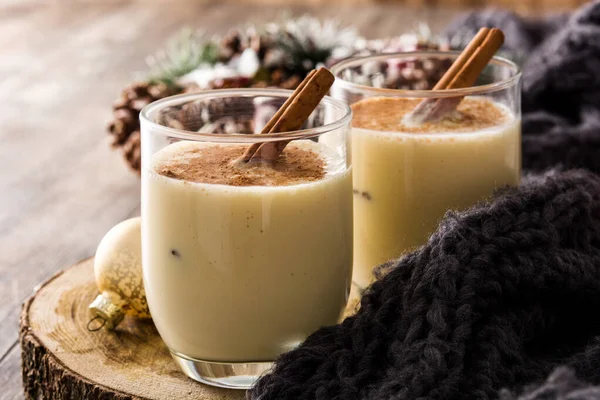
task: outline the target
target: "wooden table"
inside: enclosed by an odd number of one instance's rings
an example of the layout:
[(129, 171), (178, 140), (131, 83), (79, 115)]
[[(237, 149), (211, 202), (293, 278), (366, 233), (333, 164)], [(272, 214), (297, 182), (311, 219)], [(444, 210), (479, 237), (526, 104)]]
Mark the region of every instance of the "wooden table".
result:
[[(36, 285), (48, 278), (58, 270), (92, 254), (104, 233), (117, 222), (139, 213), (139, 178), (129, 171), (118, 154), (109, 150), (105, 126), (111, 115), (111, 103), (136, 72), (144, 69), (144, 56), (153, 52), (184, 25), (201, 28), (210, 33), (224, 33), (228, 28), (249, 21), (259, 22), (273, 19), (280, 13), (276, 8), (227, 3), (216, 0), (209, 2), (192, 1), (150, 2), (115, 1), (98, 3), (62, 1), (38, 3), (0, 0), (0, 302), (0, 399), (21, 399), (20, 348), (17, 343), (19, 314), (22, 302), (29, 296)], [(338, 17), (344, 22), (356, 24), (364, 35), (371, 37), (398, 34), (414, 26), (417, 20), (430, 23), (434, 30), (439, 30), (457, 12), (444, 10), (410, 10), (401, 7), (381, 5), (352, 7), (291, 8), (293, 16), (308, 12), (320, 17)]]

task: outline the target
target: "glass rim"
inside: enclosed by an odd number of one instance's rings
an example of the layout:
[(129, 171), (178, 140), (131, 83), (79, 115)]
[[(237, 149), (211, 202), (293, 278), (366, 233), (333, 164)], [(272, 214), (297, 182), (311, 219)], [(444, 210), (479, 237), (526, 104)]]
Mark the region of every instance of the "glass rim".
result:
[(169, 136), (185, 140), (218, 142), (227, 143), (248, 143), (274, 142), (285, 140), (305, 139), (314, 137), (349, 126), (352, 115), (351, 107), (342, 101), (325, 95), (320, 104), (328, 104), (343, 112), (343, 116), (330, 123), (316, 127), (280, 133), (261, 134), (223, 133), (204, 133), (164, 126), (151, 120), (150, 116), (155, 112), (169, 106), (184, 104), (191, 101), (204, 99), (209, 100), (236, 97), (267, 97), (287, 99), (294, 91), (276, 88), (270, 89), (246, 88), (237, 88), (233, 89), (210, 89), (192, 93), (181, 94), (167, 97), (148, 104), (140, 111), (140, 121), (142, 125), (147, 125)]
[(340, 76), (341, 72), (350, 66), (355, 66), (370, 61), (384, 60), (394, 58), (398, 59), (407, 58), (415, 58), (427, 56), (454, 56), (454, 60), (462, 51), (433, 51), (416, 51), (385, 53), (348, 58), (334, 64), (330, 69), (332, 73), (336, 78), (335, 85), (341, 88), (351, 88), (365, 92), (390, 96), (413, 98), (443, 98), (492, 93), (516, 85), (520, 79), (522, 74), (521, 68), (514, 62), (506, 58), (499, 56), (494, 56), (489, 64), (507, 67), (513, 71), (513, 75), (508, 78), (487, 84), (465, 88), (436, 90), (415, 90), (379, 88), (358, 84), (345, 80)]

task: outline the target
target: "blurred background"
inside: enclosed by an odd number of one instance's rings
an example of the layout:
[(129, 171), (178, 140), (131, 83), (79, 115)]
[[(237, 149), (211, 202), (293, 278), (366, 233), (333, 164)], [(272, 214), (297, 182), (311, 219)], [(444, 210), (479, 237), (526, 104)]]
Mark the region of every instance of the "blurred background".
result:
[(539, 12), (545, 10), (566, 10), (584, 3), (586, 1), (574, 0), (527, 0), (523, 1), (513, 0), (308, 0), (304, 1), (294, 0), (238, 0), (238, 2), (273, 5), (278, 6), (294, 4), (315, 5), (348, 4), (390, 4), (403, 5), (415, 7), (438, 7), (442, 6), (457, 8), (479, 8), (491, 6), (509, 8), (521, 12)]

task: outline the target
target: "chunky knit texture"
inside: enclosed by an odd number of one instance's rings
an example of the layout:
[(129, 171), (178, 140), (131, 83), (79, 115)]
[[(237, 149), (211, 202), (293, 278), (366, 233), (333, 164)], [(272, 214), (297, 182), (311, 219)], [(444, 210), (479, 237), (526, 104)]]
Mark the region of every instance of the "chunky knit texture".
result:
[[(510, 22), (517, 35), (528, 35), (532, 51), (524, 73), (524, 164), (531, 172), (520, 188), (500, 192), (493, 202), (477, 206), (466, 212), (448, 214), (428, 243), (419, 250), (379, 268), (380, 277), (364, 294), (359, 312), (336, 326), (322, 328), (308, 338), (299, 348), (281, 356), (271, 374), (264, 376), (247, 395), (252, 400), (441, 399), (445, 400), (494, 399), (600, 399), (598, 388), (584, 386), (579, 380), (600, 385), (600, 283), (600, 175), (600, 16), (600, 1), (577, 12), (548, 39), (542, 37), (553, 30), (541, 22), (531, 23), (507, 14), (499, 25)], [(486, 26), (485, 14), (475, 14), (461, 23)], [(531, 389), (530, 384), (540, 384), (558, 365), (565, 365), (538, 389)], [(545, 174), (536, 171), (559, 165)], [(586, 169), (564, 171), (573, 167)]]
[(560, 15), (544, 20), (526, 20), (508, 12), (495, 10), (469, 14), (451, 24), (446, 33), (451, 36), (463, 31), (475, 32), (482, 26), (497, 26), (506, 32), (506, 51), (529, 54), (523, 67), (523, 92), (522, 99), (523, 121), (523, 165), (524, 169), (540, 171), (559, 164), (565, 168), (587, 168), (600, 173), (600, 54), (600, 1), (590, 3), (570, 16)]
[(579, 380), (571, 369), (564, 367), (558, 367), (550, 376), (545, 383), (537, 387), (528, 388), (525, 393), (518, 397), (505, 390), (501, 391), (500, 396), (500, 400), (596, 400), (600, 399), (600, 386), (588, 385)]
[(593, 339), (600, 334), (600, 319), (594, 316), (600, 308), (600, 177), (589, 172), (571, 171), (532, 177), (522, 187), (502, 194), (492, 204), (479, 206), (465, 213), (448, 215), (426, 246), (389, 266), (387, 273), (372, 285), (364, 296), (358, 313), (337, 326), (324, 328), (311, 335), (300, 348), (283, 355), (277, 363), (273, 373), (261, 379), (251, 393), (251, 398), (259, 400), (310, 399), (332, 400), (337, 399), (493, 399), (502, 387), (517, 388), (526, 383), (540, 381), (558, 364), (569, 364), (586, 380), (600, 383), (600, 343)]

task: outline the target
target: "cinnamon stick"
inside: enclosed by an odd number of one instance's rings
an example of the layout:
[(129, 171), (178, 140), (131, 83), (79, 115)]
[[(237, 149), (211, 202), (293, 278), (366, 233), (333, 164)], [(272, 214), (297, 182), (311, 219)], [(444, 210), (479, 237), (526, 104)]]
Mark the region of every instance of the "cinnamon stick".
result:
[[(489, 62), (502, 45), (504, 41), (504, 36), (502, 30), (495, 28), (482, 28), (471, 41), (434, 87), (434, 90), (441, 90), (463, 88), (469, 87), (474, 85), (478, 77)], [(438, 120), (456, 108), (462, 99), (462, 97), (451, 97), (453, 98), (429, 99), (422, 100), (408, 116), (409, 120), (415, 123), (420, 123)]]
[[(334, 77), (328, 69), (324, 68), (320, 68), (319, 70), (313, 71), (308, 75), (262, 130), (260, 134), (269, 133), (278, 133), (299, 130), (329, 90), (334, 81)], [(249, 147), (241, 158), (240, 162), (258, 161), (271, 163), (275, 161), (289, 142), (289, 141), (256, 143)]]
[[(292, 94), (277, 111), (273, 116), (261, 130), (260, 134), (268, 134), (272, 130), (274, 126), (292, 102), (298, 96), (301, 91), (316, 72), (316, 70), (312, 70), (307, 74), (306, 78), (302, 81)], [(251, 145), (245, 152), (239, 161), (248, 162), (263, 143), (258, 142)]]

